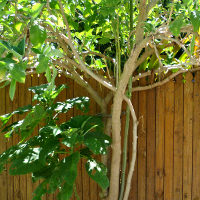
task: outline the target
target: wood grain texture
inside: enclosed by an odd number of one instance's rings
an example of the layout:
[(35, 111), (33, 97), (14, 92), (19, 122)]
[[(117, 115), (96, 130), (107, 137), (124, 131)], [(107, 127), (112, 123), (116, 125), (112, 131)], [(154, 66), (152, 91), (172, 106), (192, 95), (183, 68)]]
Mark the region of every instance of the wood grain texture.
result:
[(164, 143), (165, 149), (165, 165), (164, 188), (164, 200), (169, 200), (173, 199), (173, 153), (173, 146), (174, 140), (173, 142), (174, 136), (174, 94), (174, 83), (175, 82), (171, 81), (165, 85), (165, 145)]
[(155, 199), (158, 200), (163, 200), (164, 198), (164, 173), (165, 175), (164, 168), (164, 124), (165, 112), (164, 105), (165, 107), (164, 100), (164, 92), (163, 88), (159, 87), (157, 88), (156, 89), (156, 169), (155, 188)]
[[(139, 92), (139, 117), (138, 136), (138, 200), (145, 200), (146, 198), (146, 169), (147, 171), (146, 164), (146, 148), (147, 134), (146, 130), (147, 126), (146, 127), (147, 111), (147, 95), (145, 91), (141, 92)], [(144, 78), (142, 81), (141, 79), (141, 85), (145, 85), (146, 82)]]
[(155, 164), (156, 144), (156, 139), (155, 128), (156, 130), (155, 123), (156, 112), (155, 97), (155, 89), (154, 89), (147, 91), (147, 193), (146, 195), (148, 200), (154, 200), (155, 198)]
[(192, 136), (193, 126), (192, 128), (193, 122), (193, 84), (192, 80), (193, 78), (192, 74), (188, 73), (185, 78), (186, 82), (184, 84), (184, 131), (183, 150), (183, 200), (191, 200), (192, 198), (192, 192), (191, 194), (192, 188)]
[(194, 101), (193, 120), (193, 161), (193, 168), (192, 187), (192, 199), (195, 200), (200, 200), (200, 168), (199, 170), (200, 164), (200, 136), (199, 132), (200, 128), (200, 73), (198, 72), (197, 72), (194, 79)]
[(174, 198), (172, 199), (182, 200), (182, 187), (183, 183), (182, 183), (183, 163), (183, 123), (184, 125), (183, 116), (183, 88), (182, 75), (181, 75), (176, 78), (175, 87), (174, 94), (175, 92), (174, 99), (174, 106), (175, 104), (174, 113), (174, 173), (173, 171), (174, 177), (173, 176), (174, 181), (174, 185), (173, 188)]

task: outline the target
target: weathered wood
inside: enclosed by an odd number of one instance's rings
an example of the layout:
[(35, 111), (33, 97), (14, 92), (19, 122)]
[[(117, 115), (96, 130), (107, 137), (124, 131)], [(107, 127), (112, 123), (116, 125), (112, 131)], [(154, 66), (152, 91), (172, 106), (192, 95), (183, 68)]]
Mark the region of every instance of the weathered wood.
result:
[(173, 198), (173, 153), (173, 139), (174, 123), (173, 125), (174, 119), (174, 83), (175, 82), (171, 81), (165, 85), (165, 165), (164, 188), (164, 200), (172, 200)]
[(147, 91), (147, 196), (146, 194), (148, 200), (154, 200), (155, 198), (155, 155), (156, 151), (155, 146), (156, 142), (155, 127), (155, 116), (156, 111), (155, 98), (155, 89), (154, 89)]
[(200, 128), (200, 72), (197, 72), (195, 76), (194, 83), (194, 103), (193, 122), (193, 160), (193, 164), (192, 191), (192, 199), (195, 200), (200, 200), (200, 136), (199, 132)]
[(192, 187), (192, 136), (193, 126), (192, 128), (193, 122), (193, 84), (192, 80), (193, 78), (192, 74), (188, 73), (185, 78), (186, 82), (184, 84), (184, 131), (183, 150), (183, 200), (191, 200), (192, 198), (192, 193), (191, 195)]
[(164, 114), (165, 116), (164, 109), (164, 91), (162, 87), (158, 87), (157, 89), (156, 87), (156, 170), (155, 189), (155, 199), (158, 200), (163, 200), (164, 194), (164, 184), (163, 186), (164, 180), (164, 173), (165, 175), (164, 168)]
[[(147, 134), (146, 130), (146, 126), (147, 112), (146, 113), (147, 107), (147, 101), (146, 92), (144, 91), (140, 92), (139, 93), (139, 117), (138, 136), (138, 200), (142, 200), (146, 199), (146, 142), (147, 138), (146, 134)], [(141, 85), (145, 85), (146, 82), (144, 78), (142, 81), (141, 79)]]
[(174, 96), (174, 102), (175, 106), (174, 111), (175, 109), (174, 116), (174, 173), (173, 171), (174, 177), (174, 184), (173, 188), (174, 198), (172, 199), (182, 200), (182, 182), (183, 162), (183, 116), (183, 88), (182, 75), (181, 75), (176, 78)]

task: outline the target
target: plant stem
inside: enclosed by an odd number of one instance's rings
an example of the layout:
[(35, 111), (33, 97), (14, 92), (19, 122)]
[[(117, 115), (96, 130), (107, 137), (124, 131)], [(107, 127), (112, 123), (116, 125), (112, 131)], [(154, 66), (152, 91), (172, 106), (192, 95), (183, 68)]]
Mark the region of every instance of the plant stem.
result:
[[(121, 182), (120, 191), (119, 200), (122, 200), (123, 198), (125, 186), (125, 177), (126, 173), (127, 159), (127, 154), (128, 136), (129, 132), (130, 116), (130, 110), (128, 105), (127, 104), (126, 113), (126, 118), (125, 129), (123, 149), (122, 168)], [(130, 0), (130, 33), (132, 32), (133, 28), (133, 0)], [(128, 85), (128, 96), (129, 100), (131, 98), (132, 88), (132, 77), (130, 77)], [(130, 47), (132, 50), (133, 44), (133, 36), (131, 36), (130, 39)]]
[(74, 193), (77, 200), (80, 200), (80, 198), (77, 192), (76, 185), (74, 183)]

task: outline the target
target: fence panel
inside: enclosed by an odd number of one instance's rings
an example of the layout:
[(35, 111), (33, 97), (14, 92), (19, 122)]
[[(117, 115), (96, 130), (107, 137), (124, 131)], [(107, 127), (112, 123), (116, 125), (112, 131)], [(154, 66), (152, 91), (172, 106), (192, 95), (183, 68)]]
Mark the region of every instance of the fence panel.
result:
[[(132, 181), (131, 192), (129, 198), (131, 200), (196, 200), (200, 199), (200, 152), (199, 148), (200, 144), (200, 122), (200, 71), (194, 76), (188, 72), (185, 77), (186, 82), (184, 83), (182, 74), (174, 79), (175, 80), (168, 83), (161, 87), (147, 91), (139, 92), (134, 93), (132, 97), (133, 104), (139, 121), (138, 136), (138, 150), (135, 170)], [(30, 176), (12, 176), (8, 175), (8, 170), (0, 175), (0, 200), (30, 200), (33, 192), (38, 183), (32, 184)], [(44, 77), (38, 77), (36, 75), (27, 77), (25, 85), (17, 85), (16, 96), (12, 103), (9, 98), (9, 87), (0, 90), (0, 114), (7, 113), (18, 107), (31, 102), (32, 94), (27, 92), (27, 88), (32, 85), (37, 85), (45, 81)], [(77, 182), (77, 190), (81, 200), (100, 200), (99, 196), (100, 190), (94, 182), (87, 175), (84, 170), (85, 161), (81, 161), (79, 167), (79, 176)], [(74, 82), (63, 77), (59, 77), (56, 81), (57, 84), (66, 83), (69, 88), (58, 97), (59, 101), (69, 98), (79, 96), (88, 96), (88, 93)], [(18, 141), (19, 137), (15, 136), (7, 141), (0, 134), (0, 153), (10, 146)], [(130, 130), (128, 144), (128, 169), (132, 154), (132, 135)], [(100, 113), (99, 108), (92, 98), (90, 114)], [(99, 84), (91, 80), (91, 85), (105, 96), (107, 90), (102, 89)], [(62, 115), (62, 120), (69, 120), (72, 115), (80, 114), (77, 110), (73, 109), (67, 115)], [(42, 199), (47, 200), (56, 200), (56, 195), (47, 195)], [(143, 80), (135, 84), (141, 84), (148, 80)], [(21, 118), (13, 117), (13, 122)], [(75, 195), (71, 199), (76, 200)], [(33, 133), (38, 134), (37, 130)]]

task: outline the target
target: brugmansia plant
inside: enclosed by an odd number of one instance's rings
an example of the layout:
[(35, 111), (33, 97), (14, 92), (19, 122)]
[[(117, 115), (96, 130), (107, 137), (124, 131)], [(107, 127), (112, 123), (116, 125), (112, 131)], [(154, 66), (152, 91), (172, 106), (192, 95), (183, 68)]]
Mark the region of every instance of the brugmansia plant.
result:
[[(109, 194), (106, 190), (104, 196), (110, 200), (127, 200), (129, 195), (136, 157), (137, 143), (137, 129), (138, 121), (131, 100), (132, 92), (146, 90), (160, 86), (172, 79), (179, 74), (189, 71), (194, 72), (199, 70), (199, 43), (200, 13), (199, 0), (78, 0), (18, 0), (14, 1), (4, 0), (0, 2), (0, 70), (1, 86), (9, 85), (10, 99), (14, 98), (16, 82), (24, 83), (27, 74), (44, 73), (49, 83), (54, 70), (72, 79), (86, 90), (100, 107), (102, 116), (111, 114), (112, 117), (104, 120), (105, 133), (110, 136), (112, 131), (112, 151), (110, 171), (110, 179)], [(60, 112), (58, 106), (47, 112), (42, 100), (40, 105), (32, 107), (27, 117), (35, 116), (41, 118), (29, 125), (27, 120), (7, 128), (6, 136), (12, 135), (12, 130), (20, 132), (24, 143), (34, 126), (45, 119), (49, 123), (54, 123), (55, 119), (49, 118), (49, 112)], [(86, 135), (90, 136), (91, 132), (100, 126), (94, 127), (86, 134), (74, 131), (85, 127), (94, 118), (88, 118), (78, 127), (71, 127), (71, 123), (66, 124), (69, 136), (71, 128), (76, 138), (85, 144), (91, 152), (95, 153), (99, 152), (88, 146), (90, 142), (86, 139)], [(131, 160), (128, 170), (126, 166), (127, 158), (127, 141), (129, 130), (130, 116), (133, 122), (132, 136), (133, 140)], [(121, 156), (122, 149), (121, 138), (121, 114), (123, 101), (127, 104), (123, 156)], [(93, 79), (110, 91), (102, 98), (101, 90), (96, 90), (90, 83), (89, 79)], [(52, 126), (49, 130), (54, 137), (63, 137), (62, 126), (58, 128), (61, 133), (55, 135)], [(36, 156), (36, 160), (44, 147), (35, 145), (37, 150), (32, 150)], [(95, 141), (100, 145), (106, 145), (99, 134)], [(47, 159), (57, 153), (43, 153), (43, 159)], [(98, 162), (88, 162), (87, 170), (91, 170), (90, 166), (97, 166)], [(79, 153), (72, 154), (76, 161), (82, 154), (79, 150)], [(145, 84), (140, 85), (139, 78), (146, 78)], [(94, 179), (103, 181), (105, 177), (100, 175)], [(68, 183), (64, 183), (62, 191), (67, 191)], [(112, 113), (108, 113), (109, 106), (112, 99)], [(70, 162), (66, 156), (61, 165), (65, 165), (65, 162)], [(108, 163), (106, 157), (101, 157), (104, 164)], [(121, 157), (123, 157), (122, 166), (122, 171), (120, 175)], [(17, 155), (13, 153), (13, 162), (17, 159)], [(43, 185), (51, 183), (49, 178)], [(2, 120), (6, 123), (6, 115)], [(11, 172), (16, 170), (14, 165)], [(58, 141), (65, 141), (63, 138)], [(18, 109), (18, 113), (23, 112)], [(12, 160), (12, 156), (7, 159)], [(124, 175), (128, 171), (127, 177)], [(89, 173), (91, 177), (94, 173)], [(41, 95), (37, 94), (39, 99)]]
[[(53, 193), (59, 188), (57, 199), (64, 200), (70, 199), (75, 188), (75, 182), (77, 175), (77, 166), (80, 159), (85, 159), (87, 160), (85, 168), (89, 176), (97, 182), (101, 188), (106, 189), (109, 185), (109, 181), (107, 177), (107, 169), (102, 163), (95, 160), (94, 155), (106, 154), (106, 149), (110, 144), (111, 140), (110, 137), (104, 134), (103, 125), (102, 121), (98, 116), (80, 115), (72, 118), (68, 121), (58, 125), (59, 115), (61, 113), (66, 113), (74, 106), (84, 112), (88, 112), (89, 100), (87, 97), (79, 97), (71, 99), (68, 99), (64, 102), (53, 102), (57, 96), (66, 86), (62, 85), (56, 88), (53, 84), (45, 84), (39, 86), (31, 87), (30, 89), (34, 94), (33, 101), (37, 101), (36, 106), (29, 105), (19, 108), (11, 113), (6, 114), (0, 117), (2, 124), (2, 133), (4, 133), (6, 137), (10, 137), (14, 134), (18, 134), (22, 140), (16, 145), (11, 147), (0, 155), (0, 173), (4, 168), (5, 164), (10, 163), (9, 174), (14, 175), (19, 175), (32, 173), (33, 182), (42, 179), (42, 181), (34, 192), (33, 200), (40, 200), (43, 195), (47, 193)], [(22, 120), (13, 122), (12, 124), (6, 125), (14, 114), (22, 114), (27, 113), (25, 118)], [(33, 132), (39, 125), (38, 135), (33, 136)]]

